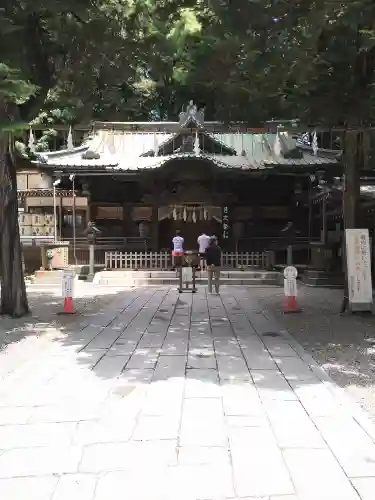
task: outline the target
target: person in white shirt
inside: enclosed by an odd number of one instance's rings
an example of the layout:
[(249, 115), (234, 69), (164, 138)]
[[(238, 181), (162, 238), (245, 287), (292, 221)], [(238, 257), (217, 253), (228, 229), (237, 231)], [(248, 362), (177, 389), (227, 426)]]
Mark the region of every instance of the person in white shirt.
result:
[[(199, 249), (199, 253), (201, 257), (205, 254), (205, 253), (210, 241), (210, 237), (204, 232), (198, 237), (197, 241)], [(204, 258), (200, 258), (200, 265), (201, 271), (205, 270), (207, 266)]]
[(183, 265), (182, 264), (182, 258), (184, 254), (184, 238), (180, 235), (180, 231), (181, 230), (177, 229), (176, 234), (172, 240), (173, 247), (172, 254), (172, 259), (173, 265), (174, 267)]

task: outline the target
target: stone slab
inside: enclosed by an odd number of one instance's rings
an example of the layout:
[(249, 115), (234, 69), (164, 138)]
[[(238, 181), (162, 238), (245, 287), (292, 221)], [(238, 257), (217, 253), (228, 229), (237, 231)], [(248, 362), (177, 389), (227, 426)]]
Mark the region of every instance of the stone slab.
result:
[(39, 500), (58, 500), (71, 497), (85, 500), (122, 499), (125, 491), (128, 499), (195, 500), (199, 499), (326, 500), (368, 500), (373, 497), (375, 470), (375, 443), (342, 399), (327, 376), (256, 302), (243, 287), (224, 287), (220, 295), (209, 295), (201, 286), (196, 294), (179, 295), (171, 286), (117, 292), (104, 306), (66, 324), (63, 333), (50, 325), (34, 325), (32, 332), (19, 329), (10, 343), (0, 353), (0, 498), (17, 498), (35, 491)]

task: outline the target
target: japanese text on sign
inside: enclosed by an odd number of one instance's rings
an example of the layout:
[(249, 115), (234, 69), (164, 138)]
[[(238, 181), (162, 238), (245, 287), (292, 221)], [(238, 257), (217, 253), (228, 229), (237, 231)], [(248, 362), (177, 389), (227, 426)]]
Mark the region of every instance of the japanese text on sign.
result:
[(72, 298), (73, 296), (74, 273), (72, 270), (64, 270), (62, 280), (62, 294), (63, 298)]
[(297, 269), (293, 266), (289, 266), (284, 269), (284, 292), (285, 296), (290, 297), (296, 297), (297, 295), (297, 280), (296, 280), (298, 273)]
[(369, 234), (368, 229), (349, 229), (345, 231), (346, 237), (346, 247), (347, 253), (349, 300), (350, 304), (359, 304), (362, 310), (362, 304), (372, 304), (372, 286), (371, 271)]
[(222, 232), (223, 239), (228, 239), (229, 237), (229, 210), (227, 206), (226, 206), (224, 207), (223, 208), (222, 224), (222, 228), (223, 234)]

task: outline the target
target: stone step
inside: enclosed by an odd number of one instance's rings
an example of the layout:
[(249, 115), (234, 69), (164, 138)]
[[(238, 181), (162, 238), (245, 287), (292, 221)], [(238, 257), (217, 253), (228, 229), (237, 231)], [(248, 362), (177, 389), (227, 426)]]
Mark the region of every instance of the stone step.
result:
[(301, 280), (304, 285), (312, 287), (329, 288), (342, 288), (344, 285), (344, 273), (336, 273), (328, 272), (317, 270), (307, 270), (302, 276)]
[[(179, 282), (178, 278), (134, 278), (126, 280), (119, 278), (116, 279), (112, 278), (98, 278), (94, 282), (102, 285), (132, 286), (161, 285), (171, 285), (178, 286)], [(235, 285), (258, 286), (279, 286), (279, 281), (274, 279), (266, 279), (242, 278), (244, 279), (234, 278), (222, 277), (219, 282), (224, 285)], [(196, 285), (207, 285), (207, 278), (200, 278), (196, 279)]]
[[(50, 271), (41, 270), (37, 271), (36, 271), (34, 275), (31, 279), (31, 283), (36, 284), (60, 284), (62, 280), (63, 274), (63, 270), (54, 270)], [(78, 279), (79, 275), (77, 274), (74, 279)]]
[[(177, 278), (177, 273), (174, 271), (149, 271), (141, 270), (139, 271), (113, 270), (111, 271), (102, 271), (96, 274), (97, 277), (109, 279), (115, 279), (122, 278), (120, 279), (143, 278), (157, 278), (170, 279)], [(256, 271), (223, 270), (222, 269), (221, 274), (222, 277), (244, 279), (250, 278), (255, 279), (277, 279), (280, 275), (280, 273), (276, 271), (264, 271), (262, 270)], [(197, 272), (196, 274), (197, 278), (207, 278), (207, 272)]]
[[(167, 284), (178, 285), (178, 274), (174, 271), (102, 271), (96, 273), (94, 279), (94, 284), (101, 284), (118, 286), (143, 286), (149, 284)], [(221, 272), (221, 282), (224, 284), (241, 284), (262, 286), (267, 285), (280, 285), (280, 273), (271, 271), (248, 271), (226, 270)], [(63, 270), (54, 270), (52, 271), (37, 271), (31, 283), (43, 285), (46, 284), (50, 285), (62, 283)], [(207, 284), (207, 273), (202, 273), (198, 272), (196, 280), (197, 284)], [(83, 278), (77, 272), (76, 279)]]

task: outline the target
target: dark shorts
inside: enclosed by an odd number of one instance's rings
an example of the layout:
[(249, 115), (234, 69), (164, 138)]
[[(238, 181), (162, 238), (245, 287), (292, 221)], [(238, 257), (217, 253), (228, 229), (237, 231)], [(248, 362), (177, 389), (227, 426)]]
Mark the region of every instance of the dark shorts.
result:
[(181, 267), (183, 264), (183, 260), (184, 252), (180, 252), (172, 251), (172, 262), (173, 266), (177, 267)]

